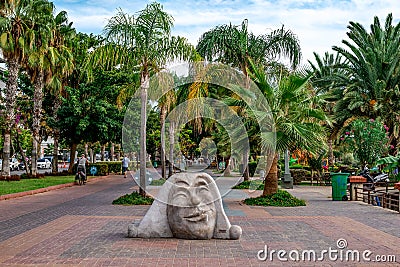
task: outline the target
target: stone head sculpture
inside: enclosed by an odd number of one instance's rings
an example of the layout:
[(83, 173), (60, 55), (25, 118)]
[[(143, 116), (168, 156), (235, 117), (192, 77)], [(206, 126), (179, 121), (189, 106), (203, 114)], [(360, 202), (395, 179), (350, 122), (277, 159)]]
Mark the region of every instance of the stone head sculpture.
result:
[(231, 225), (223, 209), (221, 197), (218, 189), (213, 178), (209, 175), (205, 173), (180, 173), (170, 177), (160, 190), (159, 194), (144, 217), (141, 222), (132, 224), (128, 227), (128, 236), (133, 237), (142, 237), (146, 238), (155, 237), (172, 237), (188, 239), (209, 239), (213, 238), (228, 239), (236, 239), (240, 238), (242, 231), (240, 227), (235, 225)]

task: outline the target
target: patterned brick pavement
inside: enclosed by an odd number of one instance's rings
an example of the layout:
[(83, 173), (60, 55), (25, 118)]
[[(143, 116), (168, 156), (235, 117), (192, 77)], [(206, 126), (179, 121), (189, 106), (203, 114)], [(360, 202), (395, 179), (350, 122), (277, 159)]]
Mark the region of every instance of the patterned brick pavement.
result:
[[(161, 239), (134, 239), (126, 238), (128, 224), (134, 220), (141, 219), (149, 207), (145, 206), (117, 206), (111, 205), (112, 200), (123, 194), (131, 192), (134, 187), (133, 181), (119, 176), (111, 176), (107, 178), (89, 183), (85, 186), (76, 186), (24, 197), (0, 201), (0, 266), (158, 266), (365, 266), (395, 266), (400, 264), (400, 214), (390, 211), (356, 202), (334, 202), (330, 200), (330, 187), (297, 187), (290, 192), (307, 201), (307, 206), (294, 208), (250, 207), (242, 204), (240, 200), (247, 197), (248, 193), (240, 190), (233, 190), (224, 197), (224, 206), (231, 223), (240, 225), (243, 229), (243, 237), (239, 240), (199, 240)], [(284, 250), (296, 257), (295, 251), (314, 250), (318, 253), (331, 247), (344, 254), (349, 250), (372, 251), (371, 260), (377, 255), (395, 255), (397, 262), (393, 263), (361, 262), (332, 260), (325, 254), (325, 261), (278, 261), (276, 251), (273, 260), (259, 261), (256, 253), (267, 246), (269, 254), (273, 250)], [(232, 178), (220, 179), (216, 180), (223, 192), (232, 182)], [(346, 238), (347, 247), (339, 250), (336, 243), (339, 238)], [(154, 194), (158, 190), (153, 188)]]

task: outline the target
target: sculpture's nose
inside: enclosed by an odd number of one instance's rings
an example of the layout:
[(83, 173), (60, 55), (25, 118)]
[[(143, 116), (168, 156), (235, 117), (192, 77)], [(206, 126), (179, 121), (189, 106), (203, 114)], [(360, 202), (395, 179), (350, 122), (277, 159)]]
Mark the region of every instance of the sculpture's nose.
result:
[(193, 191), (191, 195), (191, 201), (193, 205), (198, 206), (196, 205), (200, 204), (201, 200), (201, 198), (197, 195), (195, 191)]

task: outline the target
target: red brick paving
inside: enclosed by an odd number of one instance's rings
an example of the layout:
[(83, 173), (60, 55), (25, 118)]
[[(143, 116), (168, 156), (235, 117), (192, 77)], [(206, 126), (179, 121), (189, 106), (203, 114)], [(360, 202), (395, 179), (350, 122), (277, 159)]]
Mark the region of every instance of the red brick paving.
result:
[[(0, 234), (4, 236), (0, 244), (0, 266), (143, 266), (329, 266), (395, 266), (400, 264), (400, 234), (396, 229), (400, 227), (400, 215), (382, 209), (353, 202), (332, 202), (326, 196), (330, 188), (295, 188), (292, 193), (307, 197), (308, 207), (290, 208), (274, 208), (250, 207), (242, 204), (238, 198), (226, 196), (225, 202), (231, 223), (240, 225), (244, 231), (241, 240), (191, 240), (169, 239), (132, 239), (126, 238), (127, 227), (129, 223), (143, 216), (148, 207), (144, 206), (128, 207), (111, 205), (111, 201), (117, 197), (132, 190), (132, 182), (119, 176), (112, 176), (81, 187), (71, 187), (49, 192), (4, 201), (0, 201)], [(336, 241), (340, 238), (346, 238), (349, 249), (362, 251), (368, 249), (375, 254), (396, 255), (398, 262), (389, 264), (358, 262), (341, 262), (327, 260), (323, 262), (301, 262), (259, 261), (256, 253), (267, 245), (269, 249), (300, 250), (312, 249), (320, 251), (329, 247), (337, 248)]]

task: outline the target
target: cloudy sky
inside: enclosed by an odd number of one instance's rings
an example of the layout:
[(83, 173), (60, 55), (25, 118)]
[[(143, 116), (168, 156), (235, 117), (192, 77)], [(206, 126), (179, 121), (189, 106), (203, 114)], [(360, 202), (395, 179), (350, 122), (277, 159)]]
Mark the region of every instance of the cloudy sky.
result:
[[(398, 24), (400, 17), (400, 1), (396, 0), (302, 0), (298, 1), (292, 0), (252, 0), (248, 1), (242, 0), (159, 0), (165, 10), (175, 18), (173, 34), (186, 37), (195, 46), (202, 33), (218, 25), (225, 24), (239, 24), (245, 19), (249, 19), (249, 30), (256, 34), (268, 33), (272, 30), (279, 28), (283, 25), (294, 32), (299, 38), (303, 54), (303, 64), (309, 59), (313, 59), (313, 51), (322, 54), (330, 50), (333, 45), (341, 45), (341, 40), (345, 39), (349, 21), (360, 22), (367, 30), (373, 21), (374, 16), (378, 16), (383, 24), (388, 13), (393, 13), (394, 20)], [(58, 11), (66, 10), (77, 31), (88, 33), (100, 34), (108, 19), (116, 13), (117, 8), (122, 8), (125, 12), (133, 14), (145, 7), (151, 1), (133, 0), (92, 0), (88, 1), (74, 0), (53, 0)]]

